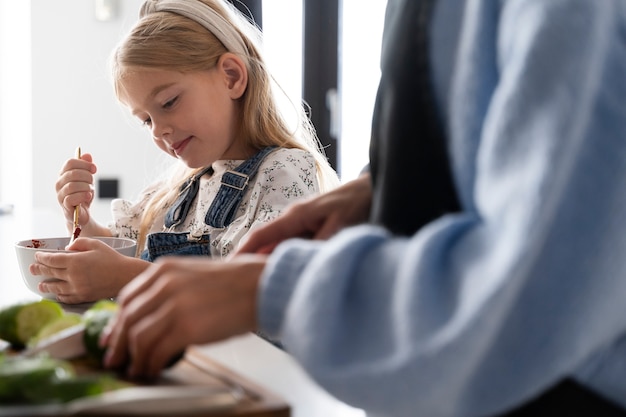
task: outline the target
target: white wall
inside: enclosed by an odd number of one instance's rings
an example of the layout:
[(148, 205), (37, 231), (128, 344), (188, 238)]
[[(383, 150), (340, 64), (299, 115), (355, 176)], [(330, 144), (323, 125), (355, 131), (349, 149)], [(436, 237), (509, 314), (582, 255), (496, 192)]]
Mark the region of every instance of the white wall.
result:
[[(59, 210), (54, 189), (54, 183), (65, 160), (74, 155), (76, 147), (80, 146), (84, 152), (92, 153), (98, 166), (98, 178), (120, 178), (120, 196), (132, 199), (150, 180), (168, 157), (155, 147), (147, 131), (141, 127), (116, 100), (108, 73), (108, 58), (116, 43), (136, 20), (142, 0), (118, 0), (119, 12), (116, 18), (107, 22), (96, 21), (93, 0), (32, 0), (32, 133), (33, 165), (36, 175), (32, 185), (33, 207)], [(94, 201), (92, 212), (96, 218), (103, 222), (110, 220), (110, 200)]]
[(22, 207), (31, 208), (30, 186), (32, 182), (31, 133), (30, 32), (30, 1), (20, 1), (0, 0), (0, 204), (9, 203), (15, 204), (19, 201)]
[[(95, 0), (0, 0), (0, 117), (0, 202), (12, 202), (30, 208), (58, 211), (62, 223), (54, 189), (54, 183), (65, 160), (73, 155), (77, 146), (93, 154), (99, 169), (98, 178), (119, 177), (121, 197), (132, 199), (170, 159), (155, 147), (149, 136), (116, 100), (109, 80), (107, 60), (116, 43), (136, 20), (142, 0), (118, 0), (119, 9), (117, 17), (107, 23), (95, 20)], [(369, 19), (348, 19), (354, 15), (350, 8), (359, 1), (344, 1), (344, 27), (343, 88), (342, 158), (340, 165), (344, 180), (353, 179), (367, 161), (367, 152), (374, 95), (377, 84), (380, 37), (385, 0), (378, 0)], [(300, 43), (300, 9), (290, 10), (288, 22), (272, 26), (273, 5), (282, 4), (280, 15), (285, 18), (284, 2), (291, 4), (294, 0), (271, 0), (264, 11), (267, 22), (266, 57), (279, 82), (288, 90), (295, 90), (301, 81), (300, 64), (293, 59), (299, 59), (300, 51), (290, 45), (291, 54), (285, 54), (285, 38)], [(102, 222), (109, 221), (110, 200), (95, 200), (92, 212)], [(281, 59), (291, 60), (287, 66)], [(31, 169), (35, 171), (34, 179), (30, 175)], [(32, 55), (27, 53), (32, 44)]]

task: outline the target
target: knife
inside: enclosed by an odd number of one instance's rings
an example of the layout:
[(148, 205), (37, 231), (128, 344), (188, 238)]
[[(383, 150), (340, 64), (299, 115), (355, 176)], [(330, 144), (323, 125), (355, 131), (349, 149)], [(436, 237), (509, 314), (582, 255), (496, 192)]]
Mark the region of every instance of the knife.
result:
[(84, 341), (85, 325), (83, 322), (55, 333), (49, 337), (41, 340), (34, 346), (28, 348), (20, 354), (23, 356), (30, 357), (45, 352), (52, 358), (59, 359), (73, 359), (85, 355), (87, 352)]
[[(84, 340), (85, 329), (86, 327), (85, 323), (80, 323), (55, 333), (23, 351), (20, 355), (24, 357), (31, 357), (41, 353), (47, 353), (49, 357), (56, 359), (74, 359), (83, 356), (87, 354), (87, 349)], [(185, 350), (183, 350), (171, 358), (164, 368), (169, 368), (173, 366), (185, 356)]]

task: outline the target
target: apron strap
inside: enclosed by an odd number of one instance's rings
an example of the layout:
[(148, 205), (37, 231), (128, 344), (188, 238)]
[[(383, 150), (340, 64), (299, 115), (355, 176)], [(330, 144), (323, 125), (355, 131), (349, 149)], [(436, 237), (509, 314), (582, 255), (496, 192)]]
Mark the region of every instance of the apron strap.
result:
[(205, 223), (210, 226), (218, 228), (223, 228), (229, 225), (234, 219), (236, 213), (245, 193), (250, 180), (255, 177), (261, 164), (267, 155), (275, 149), (275, 145), (263, 149), (233, 170), (228, 170), (223, 174), (220, 188), (205, 217)]
[(553, 417), (557, 416), (580, 417), (594, 416), (611, 417), (622, 417), (626, 416), (626, 411), (610, 400), (600, 395), (570, 378), (561, 381), (553, 387), (545, 391), (537, 398), (530, 400), (511, 411), (499, 415), (499, 417)]

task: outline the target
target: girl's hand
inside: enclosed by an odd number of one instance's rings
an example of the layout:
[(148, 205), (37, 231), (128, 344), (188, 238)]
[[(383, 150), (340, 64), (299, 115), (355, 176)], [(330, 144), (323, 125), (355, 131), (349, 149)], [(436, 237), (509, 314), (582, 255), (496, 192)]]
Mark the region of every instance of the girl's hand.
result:
[(83, 232), (83, 236), (95, 235), (89, 232), (89, 225), (91, 220), (89, 208), (94, 198), (94, 175), (97, 169), (95, 164), (93, 163), (91, 154), (87, 153), (82, 155), (80, 159), (74, 158), (67, 160), (64, 165), (56, 182), (55, 187), (57, 194), (57, 199), (63, 210), (69, 232), (73, 232), (74, 208), (80, 204), (79, 223)]
[(367, 221), (370, 211), (372, 195), (371, 176), (367, 173), (352, 181), (329, 192), (304, 201), (294, 203), (273, 221), (259, 227), (251, 232), (234, 254), (247, 253), (270, 253), (278, 244), (287, 239), (297, 237), (319, 239), (328, 239), (342, 228)]
[(231, 262), (224, 262), (192, 257), (164, 257), (159, 259), (120, 292), (118, 299), (121, 308), (117, 316), (103, 333), (101, 344), (109, 346), (105, 360), (105, 366), (112, 368), (128, 367), (128, 374), (132, 377), (143, 376), (154, 377), (190, 344), (208, 343), (254, 330), (256, 326), (256, 301), (258, 282), (265, 263), (265, 256), (242, 256)]
[(67, 248), (75, 252), (37, 252), (35, 258), (37, 263), (30, 265), (30, 272), (35, 275), (44, 275), (57, 279), (44, 281), (39, 284), (39, 290), (55, 294), (60, 302), (71, 304), (96, 301), (100, 299), (116, 297), (121, 288), (134, 277), (148, 267), (149, 263), (140, 259), (124, 256), (106, 244), (98, 240), (80, 237)]

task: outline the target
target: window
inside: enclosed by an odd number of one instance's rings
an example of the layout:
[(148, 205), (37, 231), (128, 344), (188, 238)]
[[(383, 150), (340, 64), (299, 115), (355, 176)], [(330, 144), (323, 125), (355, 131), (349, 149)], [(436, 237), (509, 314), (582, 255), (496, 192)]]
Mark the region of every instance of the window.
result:
[(344, 181), (354, 179), (369, 161), (369, 145), (371, 130), (371, 123), (376, 93), (380, 76), (380, 53), (386, 0), (371, 0), (366, 3), (359, 0), (343, 0), (343, 6), (341, 23), (342, 27), (342, 41), (340, 75), (340, 85), (342, 101), (341, 114), (340, 154), (339, 167)]
[[(354, 179), (369, 160), (368, 154), (372, 113), (380, 74), (379, 64), (383, 22), (386, 0), (374, 0), (364, 3), (358, 0), (306, 0), (298, 1), (263, 1), (263, 25), (266, 58), (271, 70), (283, 87), (296, 97), (300, 91), (311, 108), (312, 118), (321, 141), (327, 146), (327, 154), (344, 181)], [(303, 37), (303, 21), (306, 29)]]
[(263, 1), (263, 22), (264, 56), (271, 72), (288, 95), (295, 100), (301, 100), (302, 94), (302, 2), (290, 0), (278, 1)]

